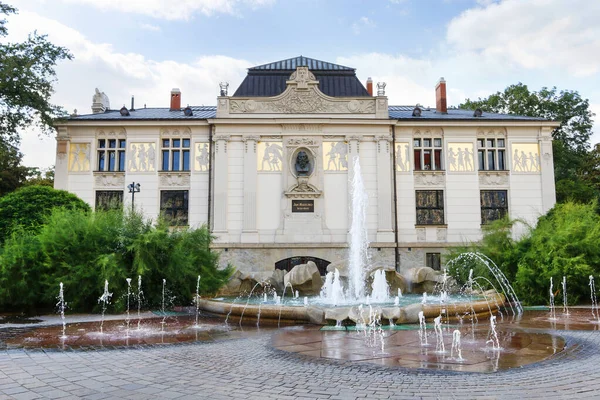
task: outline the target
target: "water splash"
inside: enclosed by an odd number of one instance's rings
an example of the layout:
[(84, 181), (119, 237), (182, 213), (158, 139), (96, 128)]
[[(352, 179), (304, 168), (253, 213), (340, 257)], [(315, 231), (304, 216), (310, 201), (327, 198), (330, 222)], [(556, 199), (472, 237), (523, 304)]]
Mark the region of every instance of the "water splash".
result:
[(126, 316), (126, 337), (129, 337), (130, 323), (130, 305), (131, 285), (131, 278), (126, 278), (127, 286), (127, 298), (126, 305), (127, 303)]
[(344, 293), (340, 277), (339, 271), (336, 267), (335, 271), (329, 272), (326, 274), (325, 282), (321, 290), (321, 297), (322, 301), (335, 306), (339, 304), (344, 301)]
[(563, 276), (562, 284), (563, 294), (563, 312), (565, 315), (569, 315), (568, 304), (567, 289), (567, 285), (566, 276)]
[(166, 279), (163, 279), (162, 292), (162, 299), (161, 312), (163, 316), (161, 323), (161, 331), (164, 331), (164, 327), (166, 323), (166, 319), (165, 302), (165, 295), (166, 283)]
[(102, 295), (97, 302), (102, 303), (102, 311), (101, 318), (100, 331), (101, 335), (103, 332), (103, 328), (104, 318), (107, 307), (113, 294), (108, 291), (108, 287), (109, 285), (108, 280), (105, 280), (104, 291)]
[(67, 337), (66, 334), (66, 328), (65, 311), (67, 304), (64, 299), (64, 295), (63, 284), (64, 283), (60, 282), (59, 289), (59, 294), (57, 298), (58, 300), (57, 307), (61, 317), (62, 325), (62, 334), (61, 338), (64, 339)]
[(420, 311), (418, 315), (419, 319), (419, 325), (420, 323), (419, 330), (419, 337), (421, 345), (422, 346), (426, 346), (428, 345), (427, 338), (426, 326), (426, 322), (423, 311)]
[(427, 302), (427, 293), (425, 292), (423, 292), (423, 295), (421, 303), (424, 304), (428, 303)]
[(497, 351), (501, 350), (499, 343), (499, 341), (496, 329), (496, 316), (492, 315), (490, 317), (490, 328), (491, 332), (490, 334), (490, 338), (486, 343), (490, 344), (491, 342), (492, 346), (492, 350)]
[(591, 274), (589, 277), (589, 283), (591, 295), (592, 308), (591, 306), (592, 316), (595, 318), (600, 319), (600, 315), (598, 313), (598, 306), (597, 302), (595, 285), (594, 278)]
[(195, 303), (196, 309), (195, 328), (199, 327), (199, 313), (200, 297), (199, 292), (201, 275), (198, 275), (197, 280), (196, 290)]
[(550, 305), (549, 309), (550, 313), (550, 319), (552, 320), (556, 320), (555, 305), (555, 299), (553, 285), (553, 279), (551, 276), (550, 278), (549, 297)]
[(456, 359), (459, 361), (463, 361), (462, 355), (461, 342), (461, 332), (458, 330), (454, 330), (453, 334), (453, 338), (451, 350), (451, 357), (454, 357), (454, 352), (458, 353)]
[(356, 300), (364, 299), (364, 291), (365, 273), (364, 266), (367, 265), (368, 256), (367, 252), (368, 244), (366, 218), (366, 212), (368, 204), (368, 196), (363, 182), (359, 157), (354, 156), (353, 174), (351, 184), (351, 208), (352, 220), (350, 230), (349, 257), (349, 264), (348, 268), (349, 278), (349, 296)]
[(138, 320), (137, 325), (138, 332), (141, 328), (141, 307), (143, 294), (142, 287), (142, 276), (138, 274), (138, 281), (137, 302), (137, 316)]
[(381, 303), (389, 301), (389, 286), (386, 279), (385, 272), (382, 268), (378, 270), (373, 273), (373, 279), (371, 297), (372, 301), (376, 303)]
[(434, 319), (434, 328), (436, 336), (436, 351), (440, 353), (444, 353), (445, 351), (445, 347), (443, 339), (443, 335), (441, 322), (442, 316), (440, 315)]

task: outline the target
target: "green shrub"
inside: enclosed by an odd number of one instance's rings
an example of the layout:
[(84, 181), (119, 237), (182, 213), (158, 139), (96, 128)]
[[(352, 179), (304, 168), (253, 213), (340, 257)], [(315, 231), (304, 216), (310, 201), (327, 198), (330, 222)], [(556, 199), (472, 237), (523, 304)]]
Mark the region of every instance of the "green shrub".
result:
[(20, 227), (33, 232), (37, 232), (51, 214), (54, 208), (64, 208), (68, 209), (90, 211), (89, 205), (75, 195), (66, 191), (61, 190), (57, 190), (47, 186), (27, 186), (8, 194), (0, 198), (0, 243), (4, 242), (13, 230)]
[(227, 279), (232, 271), (231, 267), (221, 270), (217, 269), (218, 255), (210, 250), (211, 237), (206, 227), (172, 232), (163, 222), (153, 226), (138, 214), (113, 210), (91, 213), (80, 210), (56, 209), (37, 233), (17, 228), (6, 242), (0, 254), (0, 308), (51, 308), (55, 306), (60, 281), (64, 284), (65, 297), (71, 311), (94, 311), (99, 309), (98, 299), (102, 294), (105, 280), (109, 280), (109, 291), (113, 293), (110, 311), (123, 311), (125, 307), (127, 288), (126, 278), (132, 278), (132, 292), (137, 290), (137, 276), (142, 275), (147, 308), (160, 308), (162, 292), (162, 280), (166, 278), (172, 305), (190, 305), (195, 291), (197, 275), (201, 275), (201, 293), (214, 293)]

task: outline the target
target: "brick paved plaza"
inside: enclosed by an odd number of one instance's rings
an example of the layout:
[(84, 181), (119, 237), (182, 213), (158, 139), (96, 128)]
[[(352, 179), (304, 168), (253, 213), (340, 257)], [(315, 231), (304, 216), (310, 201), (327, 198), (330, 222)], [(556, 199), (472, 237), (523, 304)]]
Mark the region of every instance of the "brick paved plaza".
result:
[(567, 343), (567, 350), (548, 360), (524, 367), (493, 373), (463, 373), (414, 369), (320, 359), (274, 349), (272, 345), (273, 330), (247, 330), (200, 343), (117, 348), (82, 351), (6, 349), (0, 352), (0, 399), (32, 399), (36, 398), (139, 399), (153, 398), (170, 399), (285, 399), (298, 398), (351, 399), (358, 398), (381, 399), (424, 398), (438, 399), (503, 398), (507, 399), (554, 398), (598, 398), (600, 391), (600, 331), (559, 331)]

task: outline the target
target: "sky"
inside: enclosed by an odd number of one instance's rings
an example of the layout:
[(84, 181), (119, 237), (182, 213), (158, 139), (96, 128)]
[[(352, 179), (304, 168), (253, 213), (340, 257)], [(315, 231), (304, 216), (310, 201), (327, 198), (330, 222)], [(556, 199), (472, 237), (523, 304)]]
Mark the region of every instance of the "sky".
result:
[[(385, 82), (390, 105), (435, 105), (434, 87), (441, 76), (447, 81), (448, 105), (458, 105), (467, 98), (485, 97), (520, 81), (533, 90), (555, 86), (560, 90), (575, 90), (590, 101), (592, 111), (600, 115), (600, 0), (211, 0), (3, 0), (19, 9), (19, 14), (8, 18), (9, 41), (21, 41), (34, 30), (73, 52), (74, 60), (59, 63), (52, 101), (70, 112), (89, 114), (95, 87), (106, 93), (114, 110), (129, 104), (134, 94), (137, 107), (169, 107), (170, 88), (181, 88), (183, 105), (215, 105), (221, 80), (229, 82), (231, 95), (242, 81), (248, 67), (302, 55), (355, 68), (361, 82), (372, 76), (374, 82)], [(33, 131), (24, 132), (21, 148), (24, 165), (46, 168), (54, 164), (55, 138), (41, 138)], [(600, 143), (600, 124), (596, 123), (591, 143)]]

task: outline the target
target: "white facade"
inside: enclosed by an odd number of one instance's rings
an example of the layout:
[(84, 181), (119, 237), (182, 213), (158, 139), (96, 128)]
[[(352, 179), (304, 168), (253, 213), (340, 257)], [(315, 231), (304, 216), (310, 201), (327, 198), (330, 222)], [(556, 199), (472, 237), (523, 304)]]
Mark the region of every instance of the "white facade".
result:
[[(443, 253), (445, 248), (482, 238), (482, 191), (491, 191), (494, 198), (506, 194), (508, 216), (533, 222), (555, 205), (551, 134), (556, 123), (537, 119), (487, 118), (451, 118), (454, 110), (448, 110), (448, 119), (438, 112), (435, 117), (391, 118), (386, 96), (350, 98), (325, 96), (319, 89), (318, 83), (306, 67), (299, 67), (288, 81), (286, 90), (278, 96), (250, 98), (224, 96), (218, 97), (216, 112), (208, 118), (173, 118), (155, 119), (128, 116), (113, 118), (74, 117), (58, 128), (55, 188), (71, 191), (95, 207), (97, 191), (122, 191), (124, 206), (131, 207), (131, 196), (125, 186), (133, 182), (141, 184), (141, 191), (135, 194), (135, 207), (153, 219), (161, 213), (161, 191), (187, 191), (187, 223), (193, 227), (208, 223), (217, 238), (213, 247), (221, 251), (221, 263), (231, 262), (240, 270), (264, 277), (270, 276), (276, 262), (292, 257), (311, 256), (338, 263), (346, 257), (350, 221), (349, 204), (349, 179), (353, 173), (352, 159), (359, 157), (369, 200), (367, 219), (372, 259), (374, 263), (393, 266), (397, 256), (399, 270), (426, 265), (426, 253)], [(189, 141), (188, 154), (189, 171), (163, 171), (163, 151), (171, 152), (169, 162), (173, 161), (174, 143), (182, 146)], [(423, 215), (435, 215), (436, 221), (417, 221), (419, 196), (426, 199), (443, 198), (442, 209), (419, 211)], [(307, 179), (298, 176), (295, 166), (298, 151), (306, 151), (313, 169)], [(492, 170), (480, 170), (478, 150), (495, 153)], [(115, 167), (99, 172), (101, 156), (108, 157), (107, 151), (115, 151)], [(118, 171), (120, 142), (124, 147), (124, 171)], [(116, 140), (116, 150), (105, 150), (109, 140)], [(423, 155), (431, 150), (431, 160)], [(165, 149), (165, 139), (172, 146)]]

